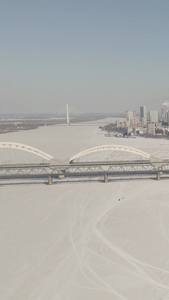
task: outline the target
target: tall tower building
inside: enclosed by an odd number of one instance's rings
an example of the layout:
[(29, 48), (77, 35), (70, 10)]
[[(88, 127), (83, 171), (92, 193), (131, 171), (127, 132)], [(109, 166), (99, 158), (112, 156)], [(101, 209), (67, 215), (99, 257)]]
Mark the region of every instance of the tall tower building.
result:
[(140, 109), (140, 119), (142, 123), (143, 128), (144, 127), (147, 126), (147, 116), (146, 107), (145, 106), (141, 106)]
[(70, 126), (69, 112), (68, 105), (67, 103), (66, 105), (66, 111), (67, 121), (67, 125)]
[(129, 125), (132, 125), (130, 126), (135, 125), (136, 125), (136, 115), (135, 111), (126, 111), (126, 119), (128, 123), (129, 121)]
[(167, 111), (167, 121), (169, 127), (169, 111)]
[(150, 110), (149, 115), (150, 122), (157, 123), (158, 123), (158, 111), (151, 111)]
[(169, 110), (169, 102), (167, 101), (165, 101), (162, 106), (162, 120), (163, 122), (167, 122), (167, 113)]

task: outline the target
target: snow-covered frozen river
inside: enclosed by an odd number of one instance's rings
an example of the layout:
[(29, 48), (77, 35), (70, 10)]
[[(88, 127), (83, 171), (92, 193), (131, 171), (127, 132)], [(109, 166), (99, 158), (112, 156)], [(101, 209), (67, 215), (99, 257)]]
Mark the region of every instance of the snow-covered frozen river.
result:
[[(1, 182), (0, 189), (0, 299), (5, 300), (110, 300), (115, 299), (133, 300), (169, 300), (169, 179), (153, 180), (139, 179), (141, 180), (116, 180), (105, 184), (100, 180), (66, 182), (62, 181), (51, 186), (44, 184), (6, 184)], [(96, 125), (78, 124), (70, 126), (58, 126), (42, 127), (36, 130), (12, 133), (0, 135), (0, 142), (5, 141), (23, 143), (35, 147), (52, 155), (61, 160), (70, 157), (78, 152), (94, 146), (109, 144), (119, 144), (137, 148), (160, 158), (169, 158), (169, 141), (143, 138), (127, 139), (105, 138), (103, 131), (98, 130), (98, 120)], [(103, 121), (99, 121), (101, 126)]]

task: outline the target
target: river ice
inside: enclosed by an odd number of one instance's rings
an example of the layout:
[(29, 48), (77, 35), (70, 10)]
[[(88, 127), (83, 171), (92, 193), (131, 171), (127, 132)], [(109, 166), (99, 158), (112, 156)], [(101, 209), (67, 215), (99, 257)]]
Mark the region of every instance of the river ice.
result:
[[(26, 184), (22, 182), (12, 182), (2, 181), (0, 187), (0, 299), (5, 300), (91, 300), (95, 299), (100, 300), (124, 299), (131, 300), (169, 300), (169, 179), (163, 179), (159, 181), (152, 179), (139, 179), (113, 180), (107, 183), (103, 183), (103, 178), (95, 178), (88, 180), (80, 178), (67, 182), (60, 180), (55, 185), (49, 186), (42, 182), (31, 182)], [(42, 127), (36, 130), (0, 135), (0, 141), (12, 141), (30, 145), (48, 153), (61, 160), (70, 157), (78, 152), (97, 145), (112, 144), (120, 144), (137, 148), (160, 158), (169, 158), (169, 141), (143, 138), (129, 139), (106, 138), (103, 132), (98, 129), (98, 121), (88, 125), (60, 126)]]

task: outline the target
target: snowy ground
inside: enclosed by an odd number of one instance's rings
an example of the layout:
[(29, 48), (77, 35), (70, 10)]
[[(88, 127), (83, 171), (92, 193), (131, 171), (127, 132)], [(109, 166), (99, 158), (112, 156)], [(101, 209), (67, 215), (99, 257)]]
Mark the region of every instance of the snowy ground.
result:
[[(169, 179), (164, 179), (160, 181), (143, 179), (137, 180), (116, 180), (105, 184), (101, 179), (92, 181), (81, 180), (73, 182), (60, 182), (51, 186), (44, 184), (9, 184), (2, 182), (0, 188), (0, 299), (5, 300), (95, 300), (127, 299), (132, 300), (169, 300)], [(0, 141), (10, 141), (24, 143), (40, 149), (62, 160), (90, 147), (107, 144), (120, 144), (134, 147), (161, 158), (169, 158), (169, 141), (139, 138), (129, 139), (106, 138), (94, 123), (90, 126), (85, 125), (42, 127), (36, 130), (0, 135)]]

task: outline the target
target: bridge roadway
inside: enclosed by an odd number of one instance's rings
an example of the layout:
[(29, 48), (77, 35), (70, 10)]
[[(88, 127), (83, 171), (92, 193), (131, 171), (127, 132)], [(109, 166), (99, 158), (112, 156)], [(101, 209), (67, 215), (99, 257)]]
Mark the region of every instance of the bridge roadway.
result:
[(44, 179), (48, 180), (49, 185), (53, 183), (53, 179), (61, 179), (71, 177), (94, 177), (103, 176), (105, 182), (107, 182), (110, 176), (112, 180), (115, 177), (122, 178), (126, 176), (130, 176), (127, 178), (138, 177), (140, 176), (149, 177), (155, 176), (158, 181), (162, 175), (169, 175), (169, 160), (154, 160), (145, 160), (123, 161), (111, 161), (89, 162), (77, 163), (71, 162), (52, 163), (32, 164), (20, 164), (4, 165), (0, 165), (0, 180), (7, 179)]

